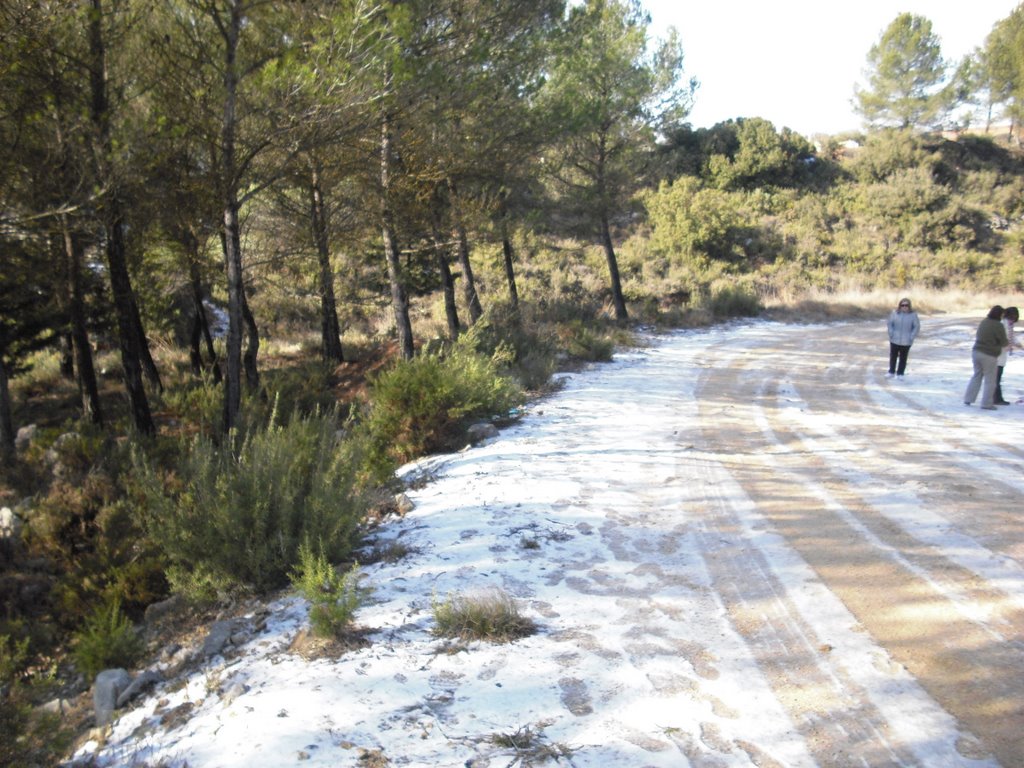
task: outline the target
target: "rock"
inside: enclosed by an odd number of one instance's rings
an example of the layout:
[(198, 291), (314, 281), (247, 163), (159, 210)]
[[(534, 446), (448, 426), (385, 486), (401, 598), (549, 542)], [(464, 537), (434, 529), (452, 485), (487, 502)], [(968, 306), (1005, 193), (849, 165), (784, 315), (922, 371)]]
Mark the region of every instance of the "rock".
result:
[(227, 688), (222, 691), (221, 696), (225, 704), (229, 704), (242, 695), (249, 691), (251, 687), (239, 681), (233, 681)]
[(468, 430), (468, 436), (472, 444), (477, 445), (485, 440), (498, 436), (498, 429), (492, 424), (488, 422), (479, 422), (470, 426)]
[(163, 680), (162, 676), (157, 672), (152, 670), (146, 670), (132, 681), (118, 696), (116, 704), (118, 708), (122, 707), (145, 690), (155, 684)]
[(146, 624), (151, 624), (158, 621), (168, 615), (172, 613), (181, 605), (183, 601), (180, 595), (174, 595), (167, 599), (156, 603), (153, 603), (146, 607), (144, 615), (144, 620)]
[(208, 658), (220, 654), (228, 643), (231, 637), (233, 630), (233, 623), (228, 620), (216, 621), (211, 627), (204, 641), (202, 652), (204, 657)]
[(183, 647), (177, 643), (171, 643), (162, 649), (159, 655), (160, 660), (166, 662), (172, 660), (175, 656)]
[(15, 448), (18, 453), (24, 452), (29, 447), (36, 436), (38, 430), (37, 425), (31, 424), (18, 429), (15, 439)]
[(51, 447), (46, 452), (44, 456), (45, 462), (52, 467), (60, 462), (61, 455), (61, 450), (68, 444), (79, 440), (81, 436), (77, 433), (73, 432), (69, 432), (61, 435), (56, 439)]
[(395, 495), (394, 500), (397, 514), (403, 516), (414, 509), (414, 504), (405, 493), (400, 493)]
[(96, 726), (105, 726), (112, 720), (119, 696), (133, 682), (130, 675), (125, 669), (106, 669), (97, 675), (93, 688), (93, 695), (95, 720)]
[(9, 507), (5, 506), (0, 509), (0, 539), (10, 540), (13, 543), (20, 539), (23, 522), (16, 512)]
[(71, 704), (67, 699), (58, 697), (47, 702), (36, 708), (38, 712), (56, 715), (63, 717), (70, 708)]

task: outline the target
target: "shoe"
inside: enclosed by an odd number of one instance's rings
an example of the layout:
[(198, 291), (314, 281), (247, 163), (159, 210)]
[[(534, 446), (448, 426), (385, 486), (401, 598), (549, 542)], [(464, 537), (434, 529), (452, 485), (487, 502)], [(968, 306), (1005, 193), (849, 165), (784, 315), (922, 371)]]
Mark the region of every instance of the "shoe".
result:
[(994, 404), (998, 406), (1007, 406), (1011, 404), (1010, 402), (1003, 400), (998, 400), (1000, 401), (995, 401)]
[(892, 378), (894, 375), (894, 373), (890, 371), (886, 375), (887, 378)]
[(972, 404), (971, 402), (965, 401), (964, 400), (964, 405), (967, 406), (971, 406)]
[(991, 411), (997, 410), (995, 405), (983, 405), (979, 407), (984, 410), (993, 410)]

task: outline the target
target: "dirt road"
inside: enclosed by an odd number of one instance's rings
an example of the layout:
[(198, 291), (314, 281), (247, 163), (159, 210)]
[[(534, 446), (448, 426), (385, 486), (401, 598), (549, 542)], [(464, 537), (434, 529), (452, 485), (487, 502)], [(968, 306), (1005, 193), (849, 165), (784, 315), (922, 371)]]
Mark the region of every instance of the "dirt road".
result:
[[(681, 432), (678, 439), (706, 457), (710, 478), (704, 498), (710, 514), (703, 533), (712, 581), (734, 626), (740, 631), (817, 762), (827, 765), (919, 764), (913, 733), (892, 733), (890, 711), (899, 701), (874, 700), (869, 686), (844, 664), (834, 664), (837, 640), (816, 631), (814, 613), (830, 609), (829, 599), (798, 601), (762, 548), (750, 544), (751, 527), (764, 524), (780, 539), (767, 547), (796, 554), (823, 590), (838, 599), (862, 632), (888, 653), (884, 665), (899, 664), (958, 725), (957, 753), (968, 759), (993, 756), (1004, 766), (1024, 766), (1024, 454), (1019, 438), (1009, 442), (992, 435), (982, 412), (959, 404), (963, 378), (947, 377), (945, 394), (915, 387), (914, 366), (965, 331), (963, 319), (929, 320), (930, 347), (925, 340), (913, 350), (906, 381), (887, 380), (877, 323), (785, 330), (766, 345), (761, 337), (728, 336), (707, 348), (698, 387), (699, 429)], [(1019, 404), (993, 417), (1017, 419), (1016, 438), (1024, 436)], [(734, 503), (737, 490), (755, 503), (746, 511)], [(942, 376), (925, 377), (933, 386)]]

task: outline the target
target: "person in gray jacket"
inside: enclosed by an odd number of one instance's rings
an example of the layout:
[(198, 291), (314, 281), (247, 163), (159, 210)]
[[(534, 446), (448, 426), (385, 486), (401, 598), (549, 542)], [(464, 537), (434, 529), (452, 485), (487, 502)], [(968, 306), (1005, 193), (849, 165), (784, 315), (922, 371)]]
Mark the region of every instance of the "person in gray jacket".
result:
[(909, 298), (904, 298), (899, 301), (898, 306), (890, 315), (888, 321), (888, 333), (890, 344), (890, 350), (888, 376), (897, 376), (902, 377), (905, 373), (909, 351), (920, 328), (919, 316), (914, 312)]
[(994, 399), (997, 378), (998, 358), (1004, 347), (1008, 346), (1008, 339), (1005, 328), (1001, 321), (1003, 313), (1003, 306), (992, 306), (985, 319), (981, 321), (976, 332), (976, 339), (972, 351), (972, 358), (974, 373), (968, 384), (963, 398), (965, 405), (971, 405), (981, 389), (982, 395), (980, 407), (986, 410), (996, 410)]

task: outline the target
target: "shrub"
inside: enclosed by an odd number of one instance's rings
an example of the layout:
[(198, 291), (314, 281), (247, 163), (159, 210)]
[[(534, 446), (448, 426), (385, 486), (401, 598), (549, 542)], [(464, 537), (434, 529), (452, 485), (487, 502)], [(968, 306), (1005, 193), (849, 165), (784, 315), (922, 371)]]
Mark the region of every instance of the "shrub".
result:
[(495, 304), (457, 340), (457, 346), (468, 348), (479, 354), (489, 357), (500, 367), (516, 376), (525, 388), (536, 390), (546, 385), (554, 371), (556, 350), (551, 340), (540, 333), (535, 325), (527, 324), (513, 308), (506, 304)]
[(719, 318), (730, 317), (750, 317), (757, 316), (761, 309), (759, 299), (753, 291), (741, 285), (728, 285), (718, 287), (714, 289), (708, 303), (708, 307), (714, 316)]
[(745, 197), (740, 194), (705, 188), (695, 178), (683, 177), (671, 185), (662, 184), (657, 191), (648, 192), (643, 196), (652, 229), (650, 246), (655, 255), (665, 255), (672, 261), (695, 262), (699, 265), (708, 260), (721, 262), (732, 267), (742, 266), (747, 256), (743, 244), (749, 237), (752, 224)]
[(98, 606), (86, 620), (84, 627), (75, 634), (73, 655), (80, 671), (90, 680), (103, 670), (112, 666), (130, 667), (140, 658), (143, 648), (142, 642), (128, 618), (122, 613), (120, 601), (115, 599)]
[(204, 434), (217, 434), (223, 425), (223, 386), (214, 383), (212, 376), (207, 375), (198, 380), (193, 379), (182, 385), (167, 388), (160, 396), (163, 407), (180, 419), (186, 420)]
[(388, 459), (401, 462), (429, 453), (453, 448), (470, 421), (481, 418), (506, 415), (525, 400), (522, 390), (514, 380), (499, 373), (497, 361), (457, 344), (449, 354), (422, 354), (410, 360), (399, 361), (372, 382), (370, 397), (372, 406), (367, 424), (375, 463), (386, 463)]
[(502, 590), (495, 589), (475, 595), (449, 595), (444, 601), (432, 600), (432, 606), (435, 622), (435, 634), (444, 637), (466, 640), (478, 639), (496, 642), (507, 642), (533, 634), (537, 628), (531, 620), (521, 615), (513, 599)]
[(297, 562), (299, 546), (304, 541), (320, 541), (325, 555), (336, 562), (345, 559), (353, 549), (366, 508), (366, 495), (361, 481), (362, 453), (359, 440), (339, 439), (337, 418), (331, 413), (292, 418), (286, 426), (272, 424), (241, 439), (236, 434), (223, 446), (203, 437), (195, 438), (179, 463), (177, 474), (166, 479), (140, 459), (140, 489), (145, 498), (145, 526), (150, 535), (159, 542), (170, 561), (168, 576), (174, 590), (194, 599), (205, 599), (240, 590), (268, 590), (286, 584), (289, 570)]
[(0, 766), (33, 766), (58, 765), (61, 756), (68, 747), (72, 736), (70, 730), (58, 714), (42, 712), (32, 707), (38, 693), (50, 694), (48, 680), (40, 681), (37, 677), (29, 677), (26, 672), (30, 662), (29, 639), (18, 640), (6, 634), (0, 634)]
[(615, 343), (611, 338), (596, 331), (590, 325), (578, 320), (561, 324), (556, 331), (559, 338), (561, 345), (569, 356), (577, 360), (600, 362), (606, 362), (612, 360), (615, 347)]
[(292, 584), (305, 599), (310, 602), (310, 621), (314, 634), (319, 637), (335, 637), (340, 635), (349, 625), (362, 600), (362, 595), (359, 588), (359, 567), (357, 562), (346, 573), (340, 573), (321, 552), (314, 554), (308, 543), (303, 543), (299, 550), (299, 563), (291, 575)]

